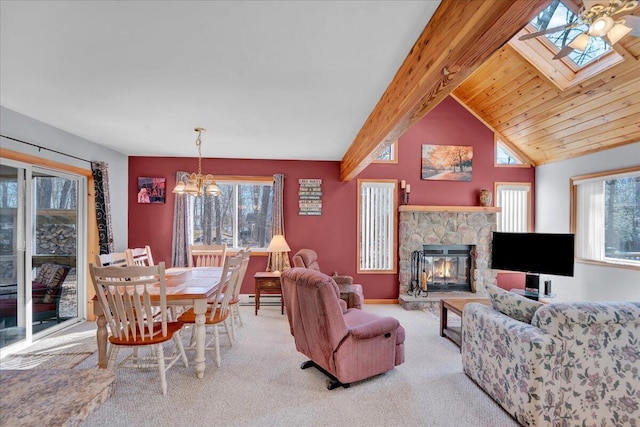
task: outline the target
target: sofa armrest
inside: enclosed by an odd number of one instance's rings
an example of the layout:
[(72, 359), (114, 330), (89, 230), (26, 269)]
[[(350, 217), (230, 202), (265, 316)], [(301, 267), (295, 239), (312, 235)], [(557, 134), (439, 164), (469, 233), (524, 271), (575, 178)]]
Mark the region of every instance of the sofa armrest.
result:
[(560, 402), (565, 419), (571, 419), (574, 425), (627, 425), (625, 420), (640, 419), (640, 409), (637, 403), (637, 392), (640, 382), (640, 348), (639, 344), (640, 330), (640, 302), (576, 302), (548, 304), (537, 311), (532, 321), (564, 342), (566, 351), (562, 363), (562, 375), (558, 376), (551, 401)]
[(352, 285), (353, 283), (353, 277), (351, 276), (341, 276), (334, 272), (334, 274), (332, 278), (336, 283), (338, 285)]
[(523, 425), (546, 425), (543, 420), (556, 410), (547, 404), (549, 390), (553, 390), (561, 371), (564, 342), (532, 325), (516, 320), (482, 304), (470, 303), (464, 306), (462, 317), (462, 339), (461, 352), (464, 372), (499, 403), (505, 410), (511, 414)]
[(361, 324), (351, 328), (350, 331), (353, 337), (357, 339), (369, 339), (388, 333), (395, 331), (400, 325), (399, 321), (397, 319), (390, 317), (380, 317), (369, 322)]

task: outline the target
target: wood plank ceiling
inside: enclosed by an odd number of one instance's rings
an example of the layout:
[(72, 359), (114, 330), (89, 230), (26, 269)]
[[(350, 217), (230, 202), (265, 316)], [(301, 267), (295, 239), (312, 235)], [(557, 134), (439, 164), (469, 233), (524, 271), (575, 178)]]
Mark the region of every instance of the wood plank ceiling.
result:
[(409, 53), (390, 84), (345, 154), (341, 162), (340, 179), (344, 181), (351, 180), (371, 162), (375, 155), (394, 141), (446, 97), (458, 85), (484, 62), (547, 5), (549, 0), (521, 0), (517, 1), (491, 0), (443, 0)]
[[(450, 94), (495, 132), (497, 136), (532, 165), (542, 165), (640, 141), (640, 37), (626, 36), (613, 47), (624, 60), (565, 89), (561, 88), (543, 71), (545, 67), (526, 59), (509, 39), (547, 5), (549, 1), (531, 0), (514, 2), (484, 1), (479, 4), (491, 4), (490, 10), (500, 10), (502, 17), (491, 16), (484, 10), (473, 13), (467, 0), (443, 0), (439, 8), (412, 49), (407, 58), (342, 160), (340, 178), (344, 181), (350, 180), (369, 164), (374, 155), (395, 140), (443, 99)], [(496, 52), (486, 56), (470, 54), (469, 49), (490, 48), (499, 42)], [(473, 22), (479, 33), (459, 22)], [(455, 71), (452, 75), (443, 75), (444, 68)], [(449, 45), (445, 49), (442, 45), (443, 33)], [(569, 0), (577, 11), (580, 2)], [(592, 68), (605, 68), (600, 60)], [(552, 62), (546, 65), (546, 70), (555, 68)], [(504, 8), (504, 3), (512, 3), (512, 8)], [(640, 7), (632, 13), (640, 15)], [(514, 29), (515, 22), (522, 22)]]
[(624, 61), (564, 91), (559, 88), (509, 44), (502, 48), (453, 91), (453, 96), (497, 133), (509, 145), (513, 145), (528, 157), (535, 166), (575, 157), (630, 143), (640, 141), (640, 38), (627, 36), (616, 45), (616, 50), (624, 57)]

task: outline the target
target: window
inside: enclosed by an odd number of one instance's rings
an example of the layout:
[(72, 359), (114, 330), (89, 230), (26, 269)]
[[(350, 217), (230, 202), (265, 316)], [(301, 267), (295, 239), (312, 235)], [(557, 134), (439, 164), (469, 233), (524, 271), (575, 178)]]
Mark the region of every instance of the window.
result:
[(271, 238), (272, 198), (273, 177), (227, 178), (216, 179), (218, 184), (222, 191), (222, 195), (215, 197), (208, 196), (198, 197), (193, 197), (190, 212), (193, 233), (191, 241), (195, 243), (210, 244), (215, 243), (219, 244), (224, 243), (231, 249), (250, 247), (255, 250), (266, 250)]
[(376, 159), (371, 162), (373, 163), (398, 163), (397, 146), (397, 140), (388, 146), (381, 152), (377, 155)]
[(532, 230), (531, 213), (531, 183), (495, 183), (496, 207), (501, 207), (502, 211), (497, 214), (497, 231), (508, 232), (528, 232)]
[(627, 169), (571, 178), (572, 198), (571, 210), (572, 230), (576, 236), (576, 255), (578, 260), (597, 263), (626, 265), (640, 267), (640, 166)]
[(494, 164), (497, 166), (529, 166), (524, 161), (509, 148), (507, 146), (504, 142), (497, 138), (495, 140), (495, 160)]
[(358, 254), (359, 260), (358, 273), (396, 273), (396, 220), (397, 216), (396, 207), (397, 180), (358, 180)]

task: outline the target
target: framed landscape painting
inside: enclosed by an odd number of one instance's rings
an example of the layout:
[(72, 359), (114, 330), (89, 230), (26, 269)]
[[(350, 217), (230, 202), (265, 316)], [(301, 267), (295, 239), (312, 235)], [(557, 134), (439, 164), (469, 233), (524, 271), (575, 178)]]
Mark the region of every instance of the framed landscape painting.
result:
[(443, 180), (466, 181), (471, 181), (473, 151), (471, 146), (433, 145), (428, 145), (424, 144), (422, 147), (421, 179), (426, 180)]
[(138, 177), (138, 203), (165, 203), (165, 178), (147, 177)]

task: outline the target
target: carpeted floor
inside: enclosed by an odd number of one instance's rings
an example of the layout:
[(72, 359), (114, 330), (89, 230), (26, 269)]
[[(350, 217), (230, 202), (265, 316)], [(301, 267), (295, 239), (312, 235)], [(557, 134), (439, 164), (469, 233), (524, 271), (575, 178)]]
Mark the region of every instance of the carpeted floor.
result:
[[(365, 305), (365, 310), (398, 318), (406, 330), (405, 363), (382, 375), (353, 385), (346, 389), (327, 390), (328, 379), (316, 369), (301, 370), (299, 365), (307, 359), (297, 352), (285, 316), (280, 315), (279, 307), (261, 307), (258, 317), (253, 314), (253, 307), (241, 306), (245, 326), (237, 329), (237, 339), (233, 347), (229, 346), (226, 335), (221, 334), (222, 366), (217, 369), (212, 356), (208, 355), (205, 376), (199, 380), (195, 377), (193, 351), (188, 351), (190, 366), (185, 369), (179, 361), (167, 374), (169, 389), (166, 397), (161, 394), (157, 370), (120, 369), (116, 373), (115, 395), (87, 418), (86, 426), (178, 425), (201, 426), (221, 425), (226, 426), (463, 426), (483, 427), (517, 426), (516, 422), (462, 372), (459, 348), (450, 341), (439, 336), (438, 316), (418, 310), (409, 312), (397, 305)], [(79, 364), (77, 368), (92, 368), (97, 360), (94, 355)], [(189, 335), (187, 330), (183, 335), (186, 343)]]

